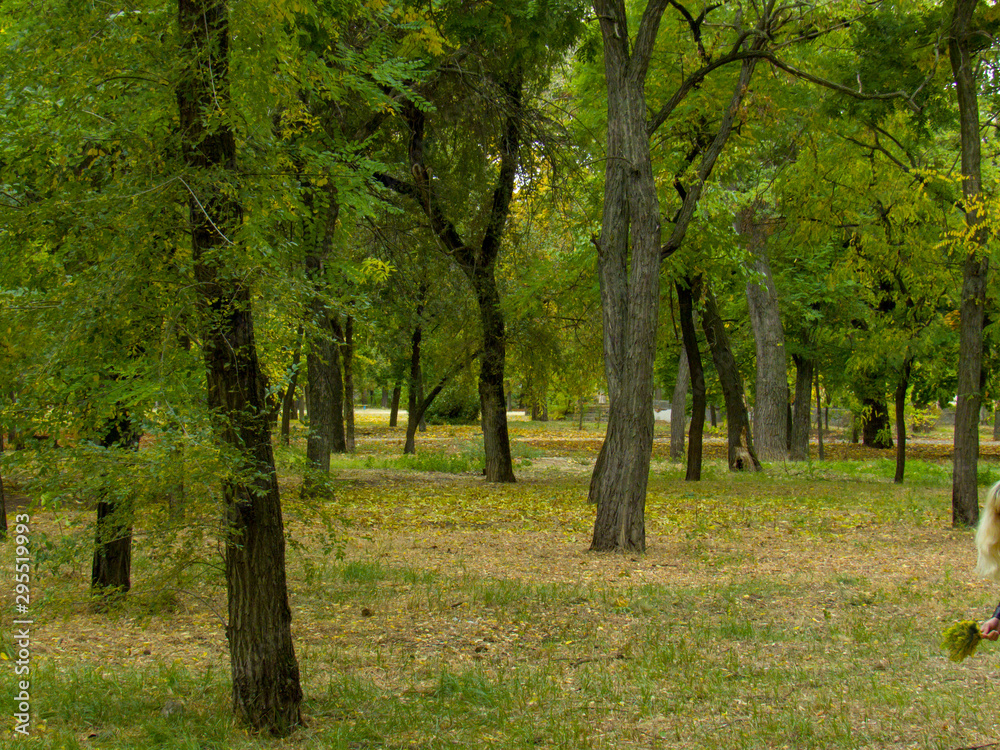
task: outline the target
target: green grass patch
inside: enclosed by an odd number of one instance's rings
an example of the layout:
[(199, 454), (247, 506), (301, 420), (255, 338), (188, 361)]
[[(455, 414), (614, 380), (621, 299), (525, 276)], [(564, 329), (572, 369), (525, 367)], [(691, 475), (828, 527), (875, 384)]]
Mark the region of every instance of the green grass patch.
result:
[[(210, 530), (170, 549), (156, 545), (144, 527), (137, 533), (133, 593), (112, 612), (94, 612), (86, 591), (90, 560), (89, 512), (35, 518), (37, 652), (31, 677), (33, 733), (25, 748), (316, 748), (673, 749), (843, 748), (956, 748), (996, 743), (1000, 712), (982, 691), (1000, 666), (1000, 646), (985, 642), (974, 657), (955, 665), (938, 648), (942, 630), (954, 621), (988, 616), (997, 593), (973, 578), (971, 532), (950, 529), (950, 467), (930, 461), (908, 461), (906, 483), (893, 485), (894, 461), (883, 458), (771, 465), (759, 474), (732, 474), (721, 460), (706, 460), (702, 482), (685, 482), (681, 465), (654, 461), (646, 507), (648, 553), (644, 555), (602, 555), (586, 552), (595, 512), (586, 502), (589, 473), (576, 448), (543, 449), (552, 426), (518, 423), (515, 455), (521, 462), (516, 485), (488, 486), (479, 475), (482, 457), (472, 428), (433, 428), (415, 456), (390, 455), (400, 432), (380, 431), (378, 448), (339, 458), (321, 496), (306, 502), (290, 491), (284, 495), (293, 624), (305, 692), (305, 726), (283, 741), (253, 735), (232, 723), (224, 626), (226, 607), (212, 517), (189, 520)], [(0, 714), (12, 717), (16, 684), (12, 635), (5, 630), (0, 641)], [(279, 452), (283, 483), (303, 469), (301, 445)], [(172, 554), (189, 567), (169, 580), (164, 573)], [(564, 459), (557, 472), (532, 465), (550, 456)], [(556, 431), (568, 446), (576, 433), (571, 422)], [(149, 607), (160, 591), (168, 591), (170, 607)], [(0, 566), (11, 569), (13, 550), (3, 545)]]

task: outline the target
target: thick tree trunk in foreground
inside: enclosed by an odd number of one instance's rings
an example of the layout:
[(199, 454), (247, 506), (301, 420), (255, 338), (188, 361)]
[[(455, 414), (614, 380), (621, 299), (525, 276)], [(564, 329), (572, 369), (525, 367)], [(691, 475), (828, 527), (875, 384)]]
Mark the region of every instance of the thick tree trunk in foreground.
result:
[[(597, 245), (602, 301), (605, 365), (610, 406), (607, 435), (591, 481), (591, 498), (598, 506), (591, 549), (643, 550), (645, 546), (644, 517), (645, 496), (651, 455), (653, 373), (659, 300), (660, 261), (681, 247), (705, 184), (730, 134), (756, 62), (743, 59), (740, 74), (732, 97), (689, 185), (676, 184), (682, 198), (668, 241), (657, 249), (661, 239), (660, 206), (650, 158), (650, 137), (683, 97), (681, 92), (651, 120), (646, 116), (645, 81), (666, 0), (649, 0), (634, 35), (630, 30), (625, 4), (614, 0), (593, 0), (602, 34), (608, 107), (604, 197), (601, 232)], [(690, 441), (688, 458), (689, 474), (694, 460), (700, 477), (701, 438), (704, 416), (704, 392), (702, 388), (701, 414), (692, 415), (692, 435), (697, 431), (697, 443)], [(699, 387), (691, 346), (688, 332), (684, 332), (693, 385)], [(690, 306), (681, 312), (682, 326), (693, 328)], [(750, 45), (751, 49), (767, 44), (767, 35), (761, 32)]]
[(809, 458), (809, 442), (811, 422), (811, 398), (814, 364), (814, 360), (798, 355), (792, 355), (796, 370), (796, 384), (794, 398), (791, 435), (790, 459), (794, 461), (802, 461)]
[(756, 378), (753, 429), (753, 439), (758, 455), (767, 460), (783, 460), (786, 456), (788, 437), (787, 406), (789, 401), (786, 352), (782, 322), (767, 252), (766, 227), (754, 205), (740, 211), (737, 230), (743, 238), (752, 257), (749, 267), (757, 276), (746, 284), (746, 294), (756, 349)]
[[(109, 487), (98, 500), (95, 545), (92, 566), (91, 590), (103, 595), (123, 594), (131, 589), (130, 578), (134, 512), (134, 504), (131, 488), (122, 485), (115, 487)], [(100, 446), (110, 450), (138, 450), (140, 436), (135, 432), (130, 418), (127, 412), (122, 411), (108, 423), (106, 433), (101, 437)]]
[(897, 438), (896, 467), (894, 482), (898, 484), (902, 483), (904, 478), (906, 455), (906, 441), (907, 435), (906, 430), (905, 409), (911, 365), (908, 357), (904, 362), (902, 371), (895, 392), (895, 419)]
[(702, 323), (723, 391), (727, 415), (728, 461), (730, 471), (761, 471), (761, 465), (754, 450), (742, 381), (712, 288), (707, 288), (702, 317)]
[(609, 414), (605, 440), (590, 484), (590, 499), (597, 507), (591, 550), (645, 551), (644, 511), (653, 437), (653, 372), (659, 304), (659, 279), (661, 228), (659, 206), (651, 160), (644, 88), (649, 59), (665, 3), (649, 3), (634, 49), (630, 49), (628, 23), (622, 6), (612, 0), (595, 0), (594, 5), (603, 36), (608, 108), (608, 123), (602, 227), (597, 246), (602, 302), (605, 366), (609, 399)]
[(961, 158), (965, 220), (970, 239), (956, 250), (965, 254), (960, 314), (960, 341), (954, 446), (952, 521), (954, 526), (975, 525), (979, 518), (977, 474), (979, 447), (978, 429), (983, 377), (982, 356), (988, 258), (985, 248), (987, 237), (986, 219), (982, 207), (980, 127), (977, 93), (976, 69), (972, 48), (979, 40), (970, 27), (977, 0), (956, 0), (951, 20), (949, 50), (960, 116)]
[(703, 451), (703, 438), (706, 404), (706, 394), (704, 374), (693, 318), (694, 304), (701, 295), (701, 278), (697, 277), (676, 285), (680, 312), (682, 336), (687, 355), (692, 395), (692, 410), (689, 434), (685, 481), (700, 481)]
[(213, 119), (230, 108), (228, 65), (229, 61), (228, 4), (223, 1), (178, 0), (182, 58), (187, 67), (177, 88), (182, 151), (193, 181), (189, 212), (195, 278), (198, 284), (209, 409), (214, 413), (220, 439), (235, 464), (221, 482), (226, 512), (225, 565), (228, 599), (228, 621), (226, 632), (230, 650), (233, 707), (237, 718), (253, 729), (285, 736), (301, 723), (302, 692), (290, 628), (291, 618), (285, 574), (285, 540), (263, 377), (257, 355), (248, 274), (234, 266), (244, 255), (232, 248), (242, 221), (242, 207), (235, 202), (236, 142), (225, 118)]

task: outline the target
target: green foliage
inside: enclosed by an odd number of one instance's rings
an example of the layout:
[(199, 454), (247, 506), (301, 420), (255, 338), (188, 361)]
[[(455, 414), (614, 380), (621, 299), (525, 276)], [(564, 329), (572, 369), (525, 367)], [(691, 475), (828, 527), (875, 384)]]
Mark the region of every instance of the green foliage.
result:
[(474, 424), (478, 422), (480, 411), (480, 403), (479, 396), (474, 384), (467, 377), (452, 382), (441, 391), (425, 413), (424, 417), (428, 424)]

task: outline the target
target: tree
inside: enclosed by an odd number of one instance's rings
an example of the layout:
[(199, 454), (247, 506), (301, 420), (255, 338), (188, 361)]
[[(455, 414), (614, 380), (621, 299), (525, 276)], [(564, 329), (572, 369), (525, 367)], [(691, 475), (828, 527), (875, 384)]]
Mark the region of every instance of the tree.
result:
[(502, 94), (501, 106), (506, 112), (502, 135), (499, 139), (500, 167), (484, 232), (478, 244), (468, 244), (462, 237), (455, 223), (446, 216), (438, 193), (432, 183), (425, 157), (425, 113), (414, 106), (409, 106), (406, 118), (410, 129), (409, 170), (415, 178), (412, 184), (387, 175), (377, 177), (388, 188), (417, 202), (430, 221), (432, 230), (469, 280), (478, 304), (483, 340), (479, 384), (487, 480), (494, 482), (514, 482), (514, 476), (507, 425), (504, 389), (504, 368), (506, 356), (506, 333), (495, 276), (496, 264), (514, 190), (523, 124), (522, 95), (523, 73), (516, 71), (500, 86)]
[(594, 0), (594, 10), (599, 20), (603, 42), (607, 101), (607, 137), (604, 200), (600, 238), (596, 238), (604, 325), (604, 355), (610, 405), (606, 436), (591, 479), (590, 500), (598, 505), (591, 550), (645, 550), (644, 506), (653, 433), (653, 366), (659, 302), (660, 213), (651, 159), (644, 86), (661, 18), (666, 6), (665, 0), (649, 0), (633, 43), (624, 1)]
[[(437, 244), (464, 274), (477, 304), (482, 341), (479, 386), (487, 481), (514, 482), (506, 415), (504, 383), (507, 332), (496, 273), (520, 173), (532, 155), (532, 146), (545, 140), (537, 127), (536, 97), (557, 62), (574, 41), (581, 24), (576, 0), (531, 1), (495, 5), (448, 4), (436, 18), (446, 37), (436, 57), (434, 77), (403, 105), (405, 157), (400, 160), (406, 177), (385, 173), (376, 176), (384, 187), (402, 197), (425, 216)], [(477, 137), (469, 139), (470, 128)]]
[[(734, 122), (756, 64), (756, 56), (764, 50), (780, 22), (763, 11), (754, 30), (741, 30), (729, 53), (713, 61), (701, 42), (702, 26), (709, 8), (696, 20), (677, 2), (670, 3), (682, 14), (699, 49), (702, 67), (685, 79), (665, 105), (648, 118), (645, 92), (647, 75), (666, 0), (649, 0), (633, 39), (624, 2), (595, 0), (594, 8), (601, 27), (607, 95), (607, 137), (604, 204), (600, 237), (597, 244), (604, 321), (605, 361), (610, 407), (606, 438), (591, 481), (591, 501), (598, 505), (591, 550), (645, 550), (644, 507), (652, 440), (652, 380), (658, 318), (660, 262), (681, 248), (707, 180), (733, 129)], [(685, 186), (682, 173), (674, 179), (680, 201), (667, 243), (661, 243), (660, 209), (650, 152), (650, 138), (690, 92), (715, 68), (740, 61), (740, 70), (732, 96), (705, 147), (693, 150), (689, 163), (701, 156), (691, 182)], [(688, 479), (700, 478), (700, 454), (691, 438), (689, 442)], [(696, 367), (690, 341), (685, 337), (693, 388), (697, 388)], [(692, 417), (692, 435), (702, 427), (697, 412)], [(681, 305), (682, 329), (688, 321)]]
[(682, 347), (678, 362), (678, 370), (671, 401), (671, 442), (670, 455), (671, 459), (682, 459), (685, 454), (686, 405), (687, 394), (690, 378), (686, 349)]
[(768, 460), (782, 460), (787, 453), (788, 425), (786, 416), (789, 399), (785, 340), (777, 294), (767, 250), (767, 240), (772, 228), (764, 216), (761, 202), (757, 201), (741, 210), (737, 217), (737, 232), (744, 240), (750, 258), (748, 265), (753, 275), (746, 283), (746, 294), (756, 349), (756, 373), (753, 428), (753, 438), (758, 454)]
[(182, 151), (193, 181), (188, 207), (195, 278), (199, 283), (204, 356), (208, 388), (208, 406), (217, 414), (219, 438), (239, 464), (221, 483), (226, 512), (225, 563), (228, 598), (228, 621), (226, 632), (230, 650), (233, 707), (238, 718), (255, 729), (285, 736), (301, 723), (302, 694), (290, 627), (291, 619), (285, 574), (285, 541), (264, 384), (256, 347), (250, 287), (237, 265), (243, 209), (235, 197), (236, 141), (228, 113), (231, 102), (229, 82), (229, 7), (226, 0), (179, 0), (178, 14), (184, 70), (176, 88)]
[[(92, 566), (91, 587), (97, 594), (113, 596), (126, 593), (131, 587), (131, 567), (134, 507), (134, 489), (117, 482), (118, 486), (107, 486), (98, 500), (95, 547)], [(127, 411), (120, 409), (109, 422), (99, 444), (104, 450), (133, 452), (138, 449), (140, 437)]]
[(974, 53), (980, 43), (979, 32), (972, 21), (979, 0), (955, 0), (949, 26), (948, 47), (959, 112), (963, 206), (966, 230), (959, 247), (965, 254), (961, 301), (961, 318), (955, 429), (952, 504), (952, 523), (956, 526), (977, 524), (979, 516), (977, 474), (979, 442), (978, 428), (984, 378), (982, 363), (983, 329), (986, 304), (986, 285), (989, 261), (984, 250), (988, 233), (983, 201), (981, 165), (980, 126)]
[(742, 380), (729, 342), (729, 338), (713, 292), (707, 287), (702, 314), (702, 323), (722, 388), (726, 407), (728, 443), (728, 463), (731, 471), (743, 470), (758, 471), (762, 468), (753, 445)]

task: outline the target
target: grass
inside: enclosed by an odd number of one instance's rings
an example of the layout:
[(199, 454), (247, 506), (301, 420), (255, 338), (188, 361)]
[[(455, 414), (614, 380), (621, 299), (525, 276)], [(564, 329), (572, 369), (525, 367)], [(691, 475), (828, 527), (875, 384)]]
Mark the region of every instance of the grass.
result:
[[(486, 486), (472, 468), (446, 473), (440, 466), (474, 453), (463, 430), (443, 431), (426, 464), (408, 464), (359, 439), (360, 453), (339, 464), (326, 505), (334, 526), (318, 527), (311, 510), (286, 491), (289, 579), (307, 725), (283, 741), (249, 735), (231, 721), (225, 635), (215, 613), (226, 608), (213, 545), (206, 543), (188, 579), (171, 584), (178, 605), (160, 613), (144, 604), (162, 584), (163, 551), (139, 533), (132, 594), (112, 613), (94, 613), (86, 599), (88, 517), (34, 512), (32, 532), (51, 541), (33, 580), (32, 735), (17, 746), (47, 748), (601, 748), (961, 748), (998, 742), (1000, 713), (989, 687), (1000, 665), (1000, 649), (988, 642), (969, 660), (955, 665), (937, 648), (942, 630), (956, 620), (988, 616), (997, 593), (972, 576), (971, 533), (949, 528), (949, 467), (930, 461), (910, 460), (905, 485), (893, 485), (891, 462), (881, 456), (770, 467), (761, 475), (734, 475), (710, 459), (701, 483), (685, 483), (676, 464), (654, 462), (647, 504), (648, 553), (642, 557), (586, 553), (594, 510), (585, 503), (589, 470), (576, 446), (558, 452), (560, 433), (530, 426), (538, 445), (529, 442), (516, 485)], [(13, 634), (5, 630), (1, 644), (9, 661), (0, 663), (0, 717), (14, 715)], [(8, 543), (0, 549), (0, 565), (10, 571), (14, 552)], [(281, 459), (287, 474), (302, 463), (292, 450)], [(180, 714), (163, 716), (168, 701), (184, 705)], [(9, 612), (13, 600), (5, 590), (0, 604)], [(558, 474), (547, 468), (557, 458), (565, 468)]]

